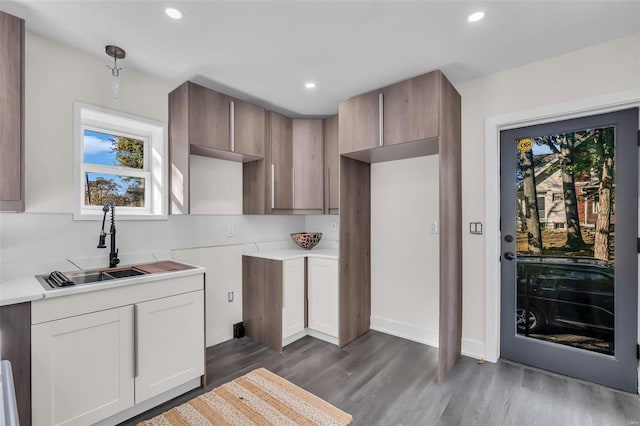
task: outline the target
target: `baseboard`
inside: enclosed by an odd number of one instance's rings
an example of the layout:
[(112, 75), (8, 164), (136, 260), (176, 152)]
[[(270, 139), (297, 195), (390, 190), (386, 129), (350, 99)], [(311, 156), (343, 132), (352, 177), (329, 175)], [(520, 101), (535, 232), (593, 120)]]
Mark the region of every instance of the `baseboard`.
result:
[(476, 359), (484, 359), (485, 350), (485, 346), (483, 342), (462, 338), (462, 355)]
[(306, 331), (309, 336), (325, 341), (332, 344), (337, 345), (339, 344), (338, 339), (338, 338), (319, 331), (313, 329), (307, 328)]
[(283, 338), (283, 344), (282, 346), (284, 347), (298, 340), (307, 335), (307, 330), (305, 329), (303, 330), (298, 332), (292, 335), (285, 338)]
[(434, 347), (438, 347), (438, 334), (428, 330), (401, 322), (374, 316), (371, 316), (370, 321), (370, 329), (382, 332), (388, 334)]

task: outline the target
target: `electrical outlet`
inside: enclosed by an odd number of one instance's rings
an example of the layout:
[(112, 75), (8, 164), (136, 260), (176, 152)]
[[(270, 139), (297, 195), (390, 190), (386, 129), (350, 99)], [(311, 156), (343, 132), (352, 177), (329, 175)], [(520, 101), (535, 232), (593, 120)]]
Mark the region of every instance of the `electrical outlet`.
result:
[(227, 224), (226, 227), (226, 236), (229, 237), (233, 237), (234, 235), (234, 225), (232, 224)]
[(439, 232), (439, 222), (437, 221), (433, 221), (431, 224), (430, 234), (438, 234)]
[(336, 232), (337, 230), (337, 223), (336, 221), (332, 221), (331, 223), (330, 221), (330, 231), (332, 232)]
[(228, 292), (228, 302), (230, 303), (234, 301), (234, 292)]

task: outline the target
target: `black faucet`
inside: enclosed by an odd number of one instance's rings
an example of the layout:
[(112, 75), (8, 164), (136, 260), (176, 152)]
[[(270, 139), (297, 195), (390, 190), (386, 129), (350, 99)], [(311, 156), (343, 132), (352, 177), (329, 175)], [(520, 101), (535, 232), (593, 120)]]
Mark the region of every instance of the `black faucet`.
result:
[(120, 261), (118, 258), (118, 249), (116, 249), (116, 238), (115, 215), (115, 206), (113, 200), (107, 200), (103, 208), (103, 217), (102, 228), (99, 237), (99, 243), (97, 248), (106, 248), (105, 240), (107, 235), (104, 230), (105, 226), (106, 215), (110, 207), (111, 211), (111, 220), (110, 231), (108, 235), (110, 235), (110, 243), (109, 266), (111, 268), (117, 266)]

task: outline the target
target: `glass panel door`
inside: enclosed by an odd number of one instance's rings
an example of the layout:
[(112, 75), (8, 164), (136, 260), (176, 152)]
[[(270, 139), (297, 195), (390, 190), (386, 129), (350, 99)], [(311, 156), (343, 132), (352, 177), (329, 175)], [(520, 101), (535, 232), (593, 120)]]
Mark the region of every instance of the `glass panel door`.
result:
[(637, 255), (630, 256), (620, 249), (634, 249), (637, 235), (637, 152), (636, 137), (638, 114), (637, 109), (505, 131), (501, 135), (501, 208), (502, 248), (501, 354), (507, 358), (581, 378), (636, 392), (635, 344), (637, 340)]

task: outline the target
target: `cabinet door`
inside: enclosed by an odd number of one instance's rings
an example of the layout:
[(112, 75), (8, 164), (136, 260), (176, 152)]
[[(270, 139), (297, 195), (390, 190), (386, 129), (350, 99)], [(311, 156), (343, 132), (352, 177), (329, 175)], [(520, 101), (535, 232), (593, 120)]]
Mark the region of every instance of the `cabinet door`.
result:
[(379, 97), (380, 92), (375, 91), (352, 98), (339, 104), (339, 148), (340, 154), (345, 154), (375, 148), (380, 146), (379, 118), (380, 118)]
[(240, 100), (234, 99), (233, 114), (233, 151), (242, 154), (263, 158), (265, 154), (265, 136), (266, 112), (264, 108)]
[(0, 153), (0, 211), (24, 211), (24, 183), (23, 179), (24, 157), (24, 20), (0, 11), (0, 100)]
[(272, 209), (284, 209), (289, 210), (293, 208), (293, 158), (292, 119), (270, 111), (270, 127), (271, 163), (271, 201)]
[(337, 338), (339, 326), (338, 319), (338, 299), (339, 295), (338, 282), (338, 260), (309, 258), (308, 262), (308, 327)]
[(323, 174), (324, 151), (323, 146), (323, 119), (293, 119), (293, 179), (294, 209), (323, 210), (323, 195), (324, 191)]
[(204, 298), (203, 291), (197, 291), (141, 303), (134, 305), (135, 311), (136, 346), (135, 375), (135, 399), (138, 403), (199, 377), (204, 374), (204, 337)]
[(117, 308), (39, 324), (32, 326), (32, 412), (34, 425), (88, 425), (115, 414), (134, 405), (133, 330), (133, 306)]
[(230, 136), (230, 106), (231, 98), (227, 96), (199, 85), (189, 82), (189, 143), (205, 147), (227, 151), (231, 151)]
[(338, 214), (339, 202), (339, 160), (340, 156), (338, 146), (338, 116), (336, 115), (325, 119), (324, 134), (325, 156), (325, 213), (334, 214)]
[(387, 87), (382, 89), (384, 109), (383, 120), (383, 136), (384, 145), (390, 145), (426, 139), (438, 136), (438, 114), (440, 102), (439, 89), (439, 73), (431, 72)]
[(282, 262), (283, 271), (282, 276), (283, 293), (282, 318), (282, 338), (285, 339), (305, 329), (304, 318), (304, 258), (289, 260)]

